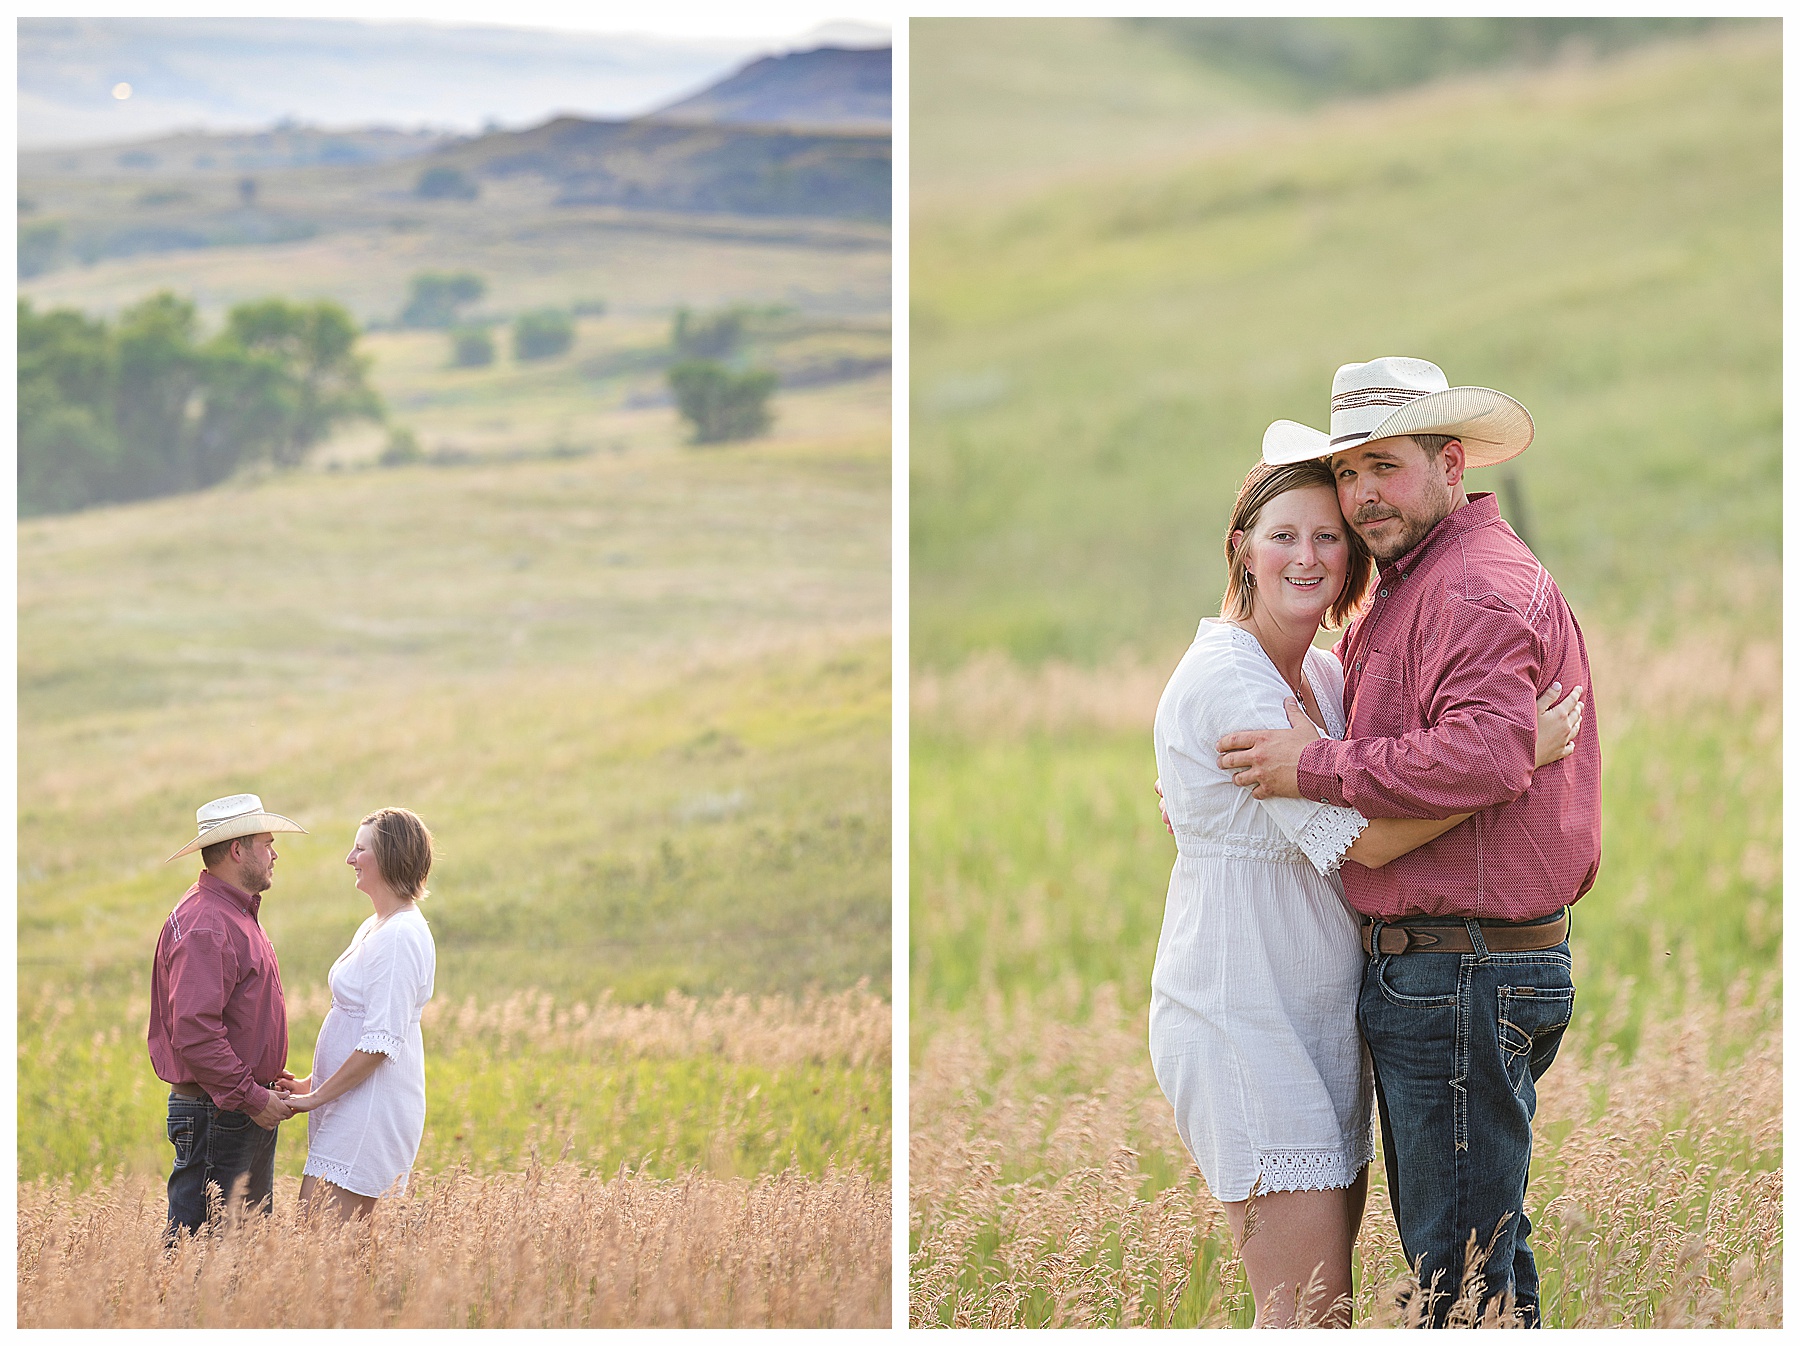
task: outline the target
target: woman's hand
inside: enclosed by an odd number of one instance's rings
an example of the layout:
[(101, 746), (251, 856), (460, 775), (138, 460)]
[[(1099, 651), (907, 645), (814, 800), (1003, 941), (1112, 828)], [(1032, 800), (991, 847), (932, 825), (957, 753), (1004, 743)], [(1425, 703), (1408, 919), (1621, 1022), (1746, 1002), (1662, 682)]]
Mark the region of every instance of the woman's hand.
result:
[(310, 1112), (320, 1106), (324, 1101), (310, 1091), (305, 1093), (295, 1094), (286, 1096), (284, 1100), (296, 1113)]
[(1553, 682), (1549, 689), (1537, 699), (1538, 718), (1536, 766), (1540, 767), (1563, 758), (1574, 751), (1574, 741), (1581, 727), (1584, 689), (1578, 685), (1560, 703), (1555, 700), (1561, 689), (1561, 682)]
[(312, 1091), (311, 1076), (298, 1079), (284, 1069), (281, 1076), (271, 1086), (272, 1090), (286, 1098), (296, 1095), (306, 1094)]

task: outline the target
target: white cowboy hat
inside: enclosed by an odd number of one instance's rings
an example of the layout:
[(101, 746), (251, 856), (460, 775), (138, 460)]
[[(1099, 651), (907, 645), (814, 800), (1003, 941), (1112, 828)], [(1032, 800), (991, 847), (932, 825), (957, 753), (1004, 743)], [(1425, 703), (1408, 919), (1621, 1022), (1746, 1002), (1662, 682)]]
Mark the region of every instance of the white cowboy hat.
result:
[(1274, 465), (1296, 463), (1324, 456), (1371, 440), (1418, 434), (1446, 434), (1463, 442), (1467, 467), (1491, 466), (1517, 456), (1531, 443), (1535, 429), (1528, 411), (1513, 398), (1492, 389), (1475, 386), (1450, 387), (1441, 369), (1429, 361), (1407, 357), (1384, 357), (1362, 364), (1344, 364), (1333, 379), (1329, 434), (1287, 419), (1273, 422), (1263, 436), (1263, 462)]
[(259, 797), (252, 794), (239, 794), (218, 799), (201, 806), (196, 813), (198, 833), (195, 839), (167, 859), (165, 863), (215, 843), (263, 833), (306, 833), (306, 829), (284, 816), (266, 812)]

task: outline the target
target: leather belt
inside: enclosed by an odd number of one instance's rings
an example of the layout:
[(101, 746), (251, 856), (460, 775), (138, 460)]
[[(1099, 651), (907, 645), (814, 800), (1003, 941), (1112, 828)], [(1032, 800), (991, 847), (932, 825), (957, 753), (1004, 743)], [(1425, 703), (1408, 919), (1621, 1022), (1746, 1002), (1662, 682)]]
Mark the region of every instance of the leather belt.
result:
[[(1466, 924), (1417, 924), (1381, 922), (1379, 953), (1386, 955), (1425, 952), (1469, 954), (1476, 952)], [(1569, 912), (1565, 908), (1554, 921), (1524, 925), (1476, 920), (1488, 952), (1502, 953), (1538, 951), (1555, 947), (1567, 940), (1570, 923)], [(1365, 953), (1372, 955), (1377, 951), (1372, 945), (1371, 938), (1375, 923), (1365, 917), (1361, 926), (1361, 942)]]
[[(180, 1083), (173, 1083), (168, 1086), (171, 1093), (181, 1097), (196, 1099), (207, 1099), (211, 1097), (199, 1084)], [(273, 1089), (273, 1083), (264, 1083), (263, 1087)]]

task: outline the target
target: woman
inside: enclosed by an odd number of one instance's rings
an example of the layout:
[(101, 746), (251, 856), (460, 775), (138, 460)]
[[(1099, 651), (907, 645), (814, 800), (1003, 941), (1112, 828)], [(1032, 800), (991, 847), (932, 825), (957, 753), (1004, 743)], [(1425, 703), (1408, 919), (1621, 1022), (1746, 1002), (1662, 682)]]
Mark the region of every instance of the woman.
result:
[(346, 1220), (370, 1215), (379, 1196), (403, 1192), (422, 1137), (426, 1102), (420, 1015), (433, 993), (436, 949), (419, 907), (432, 861), (432, 836), (418, 817), (404, 808), (383, 808), (363, 818), (347, 860), (374, 909), (330, 971), (331, 1006), (318, 1035), (312, 1076), (293, 1082), (292, 1107), (309, 1113), (309, 1145), (300, 1194), (303, 1209), (316, 1202)]
[[(1226, 542), (1229, 576), (1220, 619), (1206, 619), (1161, 697), (1155, 724), (1159, 787), (1178, 847), (1152, 981), (1150, 1044), (1157, 1078), (1175, 1111), (1178, 1129), (1215, 1196), (1223, 1203), (1255, 1297), (1258, 1326), (1293, 1322), (1300, 1291), (1315, 1284), (1304, 1311), (1313, 1320), (1348, 1326), (1351, 1252), (1361, 1217), (1372, 1150), (1372, 1076), (1354, 1018), (1363, 965), (1356, 915), (1345, 905), (1336, 871), (1344, 857), (1377, 868), (1465, 820), (1366, 819), (1355, 810), (1294, 799), (1257, 800), (1217, 765), (1216, 739), (1237, 729), (1288, 726), (1291, 701), (1334, 738), (1344, 736), (1343, 673), (1334, 656), (1311, 645), (1322, 623), (1341, 625), (1358, 609), (1369, 585), (1373, 560), (1341, 515), (1330, 469), (1316, 461), (1252, 468), (1239, 492)], [(1581, 688), (1553, 708), (1556, 685), (1540, 701), (1538, 765), (1567, 754), (1579, 725)]]

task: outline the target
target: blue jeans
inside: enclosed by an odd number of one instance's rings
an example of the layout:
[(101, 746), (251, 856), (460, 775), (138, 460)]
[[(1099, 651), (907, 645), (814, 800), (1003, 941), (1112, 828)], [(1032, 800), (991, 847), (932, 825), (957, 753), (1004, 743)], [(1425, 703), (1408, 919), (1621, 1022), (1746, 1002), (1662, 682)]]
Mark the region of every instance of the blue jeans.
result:
[(1476, 953), (1413, 952), (1372, 956), (1365, 969), (1357, 1016), (1373, 1058), (1389, 1192), (1408, 1263), (1422, 1266), (1421, 1285), (1429, 1289), (1439, 1275), (1433, 1320), (1440, 1326), (1462, 1280), (1465, 1247), (1472, 1232), (1480, 1250), (1493, 1249), (1480, 1269), (1486, 1298), (1511, 1290), (1523, 1324), (1538, 1326), (1538, 1274), (1528, 1242), (1531, 1226), (1524, 1209), (1536, 1102), (1535, 1082), (1552, 1063), (1570, 1019), (1574, 996), (1569, 945), (1525, 953), (1488, 953), (1479, 926), (1467, 922)]
[(167, 1236), (172, 1239), (179, 1228), (194, 1232), (205, 1226), (208, 1215), (208, 1185), (216, 1186), (221, 1200), (240, 1199), (252, 1209), (266, 1211), (271, 1207), (277, 1130), (262, 1128), (248, 1113), (220, 1110), (208, 1097), (192, 1098), (171, 1092), (168, 1102), (167, 1135), (176, 1152), (168, 1184), (169, 1207)]

